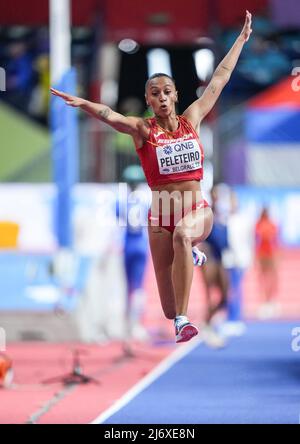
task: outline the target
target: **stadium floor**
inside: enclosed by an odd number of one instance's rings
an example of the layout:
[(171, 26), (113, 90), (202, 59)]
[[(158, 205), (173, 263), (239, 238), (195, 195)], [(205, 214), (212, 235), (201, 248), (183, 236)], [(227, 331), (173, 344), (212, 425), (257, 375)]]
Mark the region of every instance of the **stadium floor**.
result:
[[(9, 390), (1, 390), (0, 423), (58, 423), (155, 424), (249, 423), (298, 424), (300, 416), (300, 353), (292, 350), (292, 330), (300, 325), (296, 322), (248, 323), (245, 336), (232, 339), (226, 348), (217, 351), (209, 349), (199, 341), (195, 340), (186, 345), (176, 347), (169, 345), (134, 345), (135, 357), (126, 356), (120, 343), (111, 343), (99, 345), (26, 343), (9, 345), (10, 354), (13, 358), (16, 374), (13, 387)], [(41, 382), (51, 377), (68, 373), (72, 365), (71, 348), (80, 348), (82, 353), (83, 372), (99, 380), (100, 386), (92, 383), (64, 387), (61, 383), (45, 384)]]
[[(145, 322), (151, 332), (152, 341), (148, 343), (133, 343), (134, 357), (125, 354), (121, 344), (116, 342), (103, 344), (55, 344), (40, 342), (8, 343), (7, 352), (13, 360), (15, 375), (13, 388), (1, 389), (0, 423), (88, 423), (92, 422), (125, 423), (299, 423), (300, 407), (300, 369), (299, 364), (300, 352), (292, 351), (292, 329), (300, 326), (300, 305), (297, 276), (300, 253), (295, 250), (285, 254), (281, 270), (281, 287), (279, 298), (282, 308), (282, 320), (275, 322), (265, 322), (249, 321), (246, 335), (231, 340), (225, 349), (216, 351), (208, 349), (196, 339), (185, 345), (175, 346), (172, 324), (163, 318), (156, 291), (153, 287), (154, 278), (152, 266), (147, 267), (146, 288), (148, 295), (147, 310)], [(72, 353), (73, 349), (80, 349), (83, 372), (100, 380), (100, 386), (92, 383), (66, 387), (59, 383), (42, 385), (43, 380), (72, 371)], [(245, 299), (244, 310), (248, 319), (254, 319), (259, 301), (254, 273), (252, 269), (245, 278)], [(203, 308), (203, 290), (200, 276), (195, 275), (191, 298), (190, 313), (193, 320), (197, 322), (201, 319)]]

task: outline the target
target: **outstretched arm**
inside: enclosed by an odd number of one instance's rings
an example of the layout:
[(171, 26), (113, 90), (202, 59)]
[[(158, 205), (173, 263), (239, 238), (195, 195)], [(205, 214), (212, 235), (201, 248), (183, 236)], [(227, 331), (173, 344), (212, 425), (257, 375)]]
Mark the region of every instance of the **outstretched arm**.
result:
[(128, 134), (136, 138), (146, 136), (148, 135), (143, 132), (147, 133), (147, 125), (142, 118), (130, 116), (125, 116), (112, 110), (111, 108), (105, 105), (92, 102), (76, 96), (71, 95), (55, 89), (51, 88), (51, 93), (56, 96), (61, 97), (67, 105), (74, 107), (78, 107), (94, 117), (104, 122), (120, 132)]
[(215, 104), (223, 89), (229, 80), (232, 73), (236, 65), (245, 42), (247, 42), (252, 32), (251, 26), (252, 20), (252, 15), (247, 11), (244, 25), (242, 30), (232, 47), (224, 58), (217, 67), (209, 83), (201, 97), (191, 104), (184, 113), (185, 117), (190, 121), (195, 129), (197, 130), (202, 120), (209, 112)]

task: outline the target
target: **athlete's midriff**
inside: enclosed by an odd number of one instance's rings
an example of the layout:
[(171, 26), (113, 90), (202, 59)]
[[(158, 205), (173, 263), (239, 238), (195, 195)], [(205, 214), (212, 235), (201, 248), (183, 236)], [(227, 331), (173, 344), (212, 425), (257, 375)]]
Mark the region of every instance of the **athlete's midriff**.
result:
[[(151, 208), (152, 214), (173, 214), (178, 212), (178, 208), (183, 210), (188, 209), (203, 199), (199, 181), (194, 180), (192, 181), (182, 181), (169, 183), (151, 187), (152, 193), (152, 203)], [(163, 198), (163, 192), (165, 192), (166, 199)]]

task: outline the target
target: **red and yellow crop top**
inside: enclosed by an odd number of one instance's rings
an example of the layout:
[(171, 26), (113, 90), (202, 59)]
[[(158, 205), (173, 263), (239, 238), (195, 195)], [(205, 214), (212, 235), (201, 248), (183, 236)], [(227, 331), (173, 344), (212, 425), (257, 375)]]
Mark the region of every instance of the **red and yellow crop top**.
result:
[(180, 181), (191, 180), (201, 180), (203, 177), (203, 165), (204, 155), (202, 146), (200, 142), (199, 137), (189, 121), (183, 116), (178, 116), (179, 124), (177, 130), (170, 132), (162, 129), (157, 123), (155, 118), (146, 119), (150, 126), (150, 133), (148, 139), (141, 148), (136, 149), (149, 186), (151, 188), (158, 185)]

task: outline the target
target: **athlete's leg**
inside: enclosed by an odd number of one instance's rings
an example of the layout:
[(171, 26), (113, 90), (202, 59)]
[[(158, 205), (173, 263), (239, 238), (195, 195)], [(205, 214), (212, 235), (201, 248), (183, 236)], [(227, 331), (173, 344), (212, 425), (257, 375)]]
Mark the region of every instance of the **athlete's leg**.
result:
[(277, 290), (278, 280), (276, 263), (274, 259), (270, 257), (259, 257), (258, 260), (259, 272), (261, 291), (263, 296), (263, 300), (258, 313), (259, 317), (265, 319), (272, 318), (278, 316), (279, 305), (275, 301)]
[(195, 245), (207, 238), (212, 228), (213, 216), (211, 208), (207, 207), (193, 211), (186, 215), (175, 228), (173, 235), (173, 239), (174, 257), (172, 269), (172, 279), (176, 304), (176, 315), (186, 315), (187, 311), (189, 297), (193, 275), (193, 263), (191, 251), (193, 245)]
[(274, 259), (270, 259), (269, 265), (268, 267), (265, 271), (265, 288), (266, 300), (269, 302), (273, 302), (275, 298), (278, 284), (278, 282), (276, 266)]
[(228, 275), (227, 271), (224, 268), (221, 261), (216, 262), (216, 283), (218, 290), (219, 288), (220, 296), (220, 300), (215, 304), (210, 303), (207, 322), (210, 323), (211, 320), (215, 314), (226, 306), (228, 295), (229, 282)]
[(217, 266), (215, 258), (211, 256), (208, 261), (202, 269), (202, 274), (204, 285), (206, 301), (206, 307), (204, 316), (204, 320), (205, 324), (208, 324), (210, 320), (212, 307), (212, 288), (216, 285), (217, 277)]
[(155, 227), (149, 226), (148, 228), (150, 249), (152, 257), (161, 304), (165, 315), (168, 319), (174, 319), (176, 314), (175, 299), (172, 280), (172, 266), (174, 253), (173, 252), (173, 246), (172, 233), (165, 229), (160, 227)]
[(142, 293), (144, 276), (147, 260), (147, 251), (141, 249), (137, 244), (135, 247), (134, 241), (127, 244), (127, 247), (124, 252), (125, 271), (127, 284), (126, 318), (136, 321), (139, 321), (142, 314), (142, 309), (143, 301), (136, 301), (137, 297), (141, 297)]

